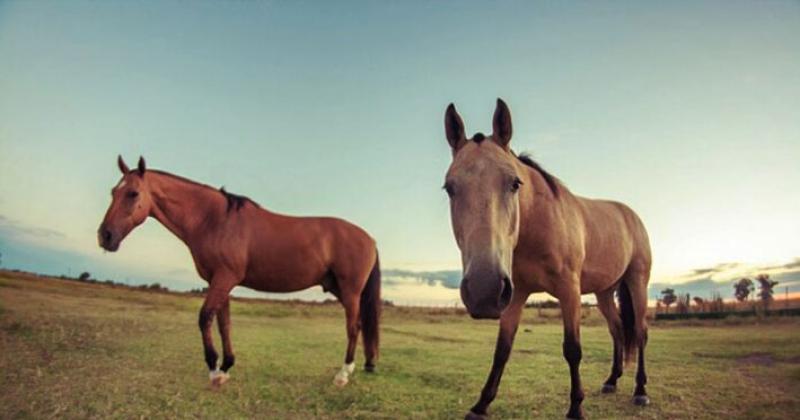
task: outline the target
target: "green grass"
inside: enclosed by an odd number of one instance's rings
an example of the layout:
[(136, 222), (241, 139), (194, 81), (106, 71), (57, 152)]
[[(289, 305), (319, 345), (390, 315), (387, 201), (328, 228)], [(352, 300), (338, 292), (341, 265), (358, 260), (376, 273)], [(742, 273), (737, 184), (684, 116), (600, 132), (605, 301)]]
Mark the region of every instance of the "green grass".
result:
[[(0, 417), (9, 418), (153, 418), (195, 417), (244, 418), (460, 418), (476, 400), (490, 366), (496, 334), (496, 322), (474, 321), (448, 310), (386, 308), (382, 330), (382, 356), (375, 375), (361, 371), (363, 360), (359, 347), (358, 371), (344, 390), (332, 386), (332, 379), (342, 361), (345, 344), (343, 311), (336, 305), (307, 305), (238, 300), (232, 303), (233, 337), (237, 359), (230, 382), (217, 391), (209, 388), (197, 323), (200, 298), (57, 280), (15, 277), (3, 273), (0, 278), (0, 370), (3, 374)], [(650, 406), (643, 408), (632, 406), (633, 368), (627, 369), (616, 395), (602, 395), (598, 391), (609, 370), (611, 345), (604, 323), (594, 314), (588, 315), (582, 333), (584, 356), (581, 370), (586, 393), (585, 410), (589, 418), (797, 418), (800, 411), (800, 323), (792, 320), (757, 321), (728, 326), (725, 322), (695, 325), (656, 324), (651, 327), (648, 360)], [(489, 410), (495, 418), (562, 418), (568, 407), (569, 379), (567, 366), (561, 355), (561, 326), (553, 319), (541, 319), (533, 309), (526, 314), (496, 400)]]

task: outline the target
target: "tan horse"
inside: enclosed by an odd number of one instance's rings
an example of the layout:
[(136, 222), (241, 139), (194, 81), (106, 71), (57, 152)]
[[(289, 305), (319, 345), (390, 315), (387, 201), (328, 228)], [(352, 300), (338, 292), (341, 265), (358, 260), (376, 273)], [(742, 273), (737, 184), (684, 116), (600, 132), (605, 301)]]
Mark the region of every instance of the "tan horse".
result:
[[(446, 176), (445, 188), (450, 198), (452, 228), (462, 254), (463, 278), (460, 289), (463, 303), (473, 318), (500, 318), (500, 328), (492, 369), (478, 401), (466, 418), (483, 418), (496, 395), (499, 382), (510, 353), (523, 308), (530, 293), (546, 292), (559, 299), (564, 325), (563, 354), (569, 365), (571, 377), (571, 402), (567, 418), (583, 418), (581, 404), (584, 397), (579, 374), (579, 364), (582, 356), (579, 330), (581, 294), (596, 294), (599, 309), (607, 319), (614, 345), (613, 370), (603, 386), (603, 392), (615, 392), (617, 379), (621, 376), (623, 357), (631, 361), (638, 347), (638, 370), (633, 402), (640, 405), (647, 404), (644, 352), (647, 339), (646, 310), (651, 257), (648, 237), (642, 222), (632, 210), (621, 203), (578, 197), (528, 157), (517, 157), (509, 147), (512, 133), (511, 115), (505, 103), (498, 99), (493, 121), (493, 134), (487, 137), (479, 133), (467, 140), (463, 122), (452, 104), (447, 108), (445, 119), (446, 136), (454, 157)], [(617, 309), (614, 299), (615, 290), (619, 296), (621, 310)]]
[[(123, 177), (112, 191), (112, 201), (98, 232), (99, 245), (109, 251), (116, 251), (127, 234), (151, 216), (160, 222), (188, 246), (199, 274), (210, 286), (199, 316), (199, 324), (212, 385), (220, 385), (228, 379), (228, 370), (234, 365), (234, 355), (230, 337), (229, 293), (236, 285), (267, 292), (293, 292), (319, 285), (336, 296), (345, 308), (348, 343), (344, 364), (333, 380), (338, 386), (345, 386), (355, 367), (354, 358), (359, 328), (362, 332), (366, 359), (365, 370), (372, 372), (379, 353), (380, 272), (375, 241), (360, 228), (341, 219), (313, 217), (291, 217), (270, 212), (244, 197), (238, 196), (164, 172), (146, 169), (144, 160), (140, 158), (137, 168), (131, 171), (119, 156), (118, 165)], [(213, 345), (211, 327), (216, 314), (223, 344), (223, 362), (217, 369), (218, 355)]]

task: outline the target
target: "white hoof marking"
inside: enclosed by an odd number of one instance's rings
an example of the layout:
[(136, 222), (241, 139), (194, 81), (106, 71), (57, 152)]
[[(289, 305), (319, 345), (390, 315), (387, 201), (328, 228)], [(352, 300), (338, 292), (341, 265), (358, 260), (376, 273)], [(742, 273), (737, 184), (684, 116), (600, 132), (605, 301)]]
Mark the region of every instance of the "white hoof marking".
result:
[(354, 372), (355, 368), (355, 362), (348, 364), (344, 364), (338, 373), (334, 376), (334, 384), (338, 387), (344, 387), (349, 381), (349, 376)]
[(227, 382), (230, 377), (229, 374), (218, 369), (213, 371), (209, 371), (209, 379), (213, 387), (214, 386), (219, 386)]

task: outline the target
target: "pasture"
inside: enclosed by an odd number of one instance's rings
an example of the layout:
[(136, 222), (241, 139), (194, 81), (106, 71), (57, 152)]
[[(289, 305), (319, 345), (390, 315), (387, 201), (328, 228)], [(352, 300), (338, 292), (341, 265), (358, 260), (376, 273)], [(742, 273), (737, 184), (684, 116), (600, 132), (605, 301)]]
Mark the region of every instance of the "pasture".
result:
[[(210, 389), (196, 320), (202, 297), (142, 291), (0, 272), (0, 371), (4, 372), (0, 393), (3, 418), (195, 418), (462, 418), (477, 398), (490, 367), (497, 330), (496, 321), (474, 321), (454, 310), (392, 307), (384, 308), (381, 354), (376, 374), (363, 373), (363, 353), (359, 344), (356, 375), (344, 390), (332, 386), (332, 378), (342, 363), (345, 341), (343, 312), (339, 305), (283, 303), (237, 299), (232, 302), (233, 340), (238, 363), (231, 371), (231, 381), (218, 390)], [(800, 408), (800, 322), (791, 319), (745, 320), (681, 323), (651, 323), (648, 363), (650, 406), (642, 408), (630, 404), (634, 370), (627, 368), (617, 394), (603, 395), (598, 391), (610, 368), (611, 346), (604, 321), (596, 313), (588, 313), (582, 324), (583, 361), (581, 368), (586, 395), (584, 406), (588, 418), (797, 418)], [(562, 328), (556, 317), (541, 318), (535, 309), (527, 309), (495, 403), (489, 408), (493, 418), (562, 418), (568, 406), (569, 378), (567, 365), (561, 355)]]

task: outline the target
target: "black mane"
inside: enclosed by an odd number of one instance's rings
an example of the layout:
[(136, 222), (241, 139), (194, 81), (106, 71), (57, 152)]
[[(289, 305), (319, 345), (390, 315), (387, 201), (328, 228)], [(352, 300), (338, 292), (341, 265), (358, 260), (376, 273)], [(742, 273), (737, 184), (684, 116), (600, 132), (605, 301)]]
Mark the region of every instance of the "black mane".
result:
[(227, 210), (229, 213), (232, 209), (238, 211), (248, 202), (252, 203), (252, 200), (245, 196), (238, 195), (227, 192), (223, 186), (219, 190), (225, 197), (227, 201)]
[(545, 170), (535, 161), (528, 154), (524, 153), (517, 156), (518, 160), (527, 166), (537, 171), (544, 179), (554, 196), (555, 197), (559, 197), (559, 181), (555, 177)]
[[(245, 196), (238, 195), (227, 192), (223, 186), (217, 191), (221, 192), (227, 201), (227, 212), (230, 212), (232, 209), (237, 211), (243, 207), (248, 202), (258, 207), (258, 204), (249, 198)], [(160, 170), (152, 170), (148, 169), (148, 172), (152, 172), (172, 178), (182, 182), (213, 190), (217, 190), (210, 186), (184, 177)]]

